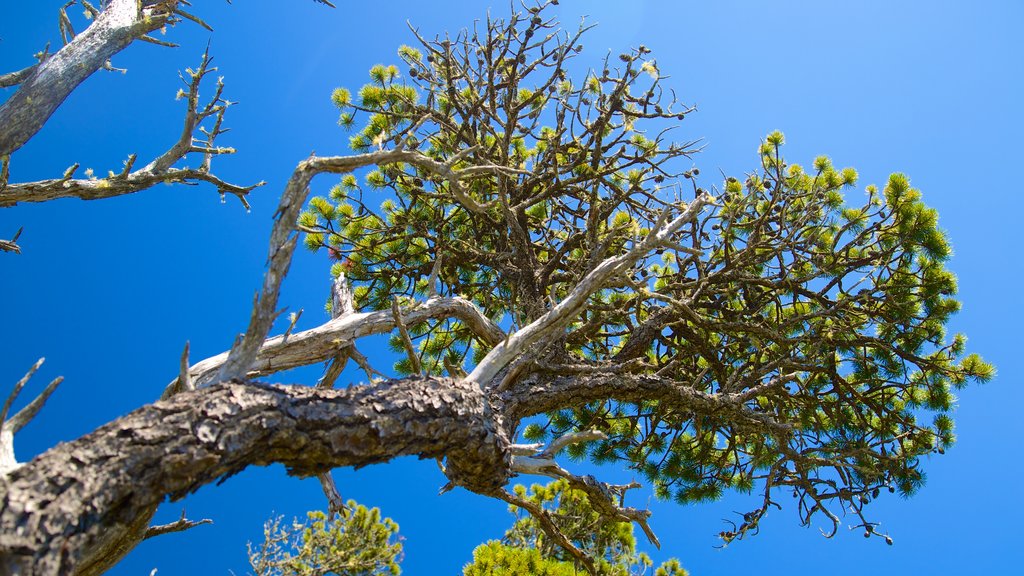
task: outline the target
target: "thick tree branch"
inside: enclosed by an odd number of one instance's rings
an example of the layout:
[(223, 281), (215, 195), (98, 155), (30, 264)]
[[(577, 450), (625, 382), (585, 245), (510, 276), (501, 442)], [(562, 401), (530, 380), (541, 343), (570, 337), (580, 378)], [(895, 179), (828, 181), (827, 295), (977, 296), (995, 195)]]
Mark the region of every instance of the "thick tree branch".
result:
[(508, 441), (481, 391), (473, 385), (445, 378), (417, 377), (339, 390), (292, 386), (269, 386), (243, 382), (223, 383), (146, 406), (79, 439), (59, 445), (9, 474), (0, 484), (0, 573), (70, 574), (97, 543), (105, 542), (104, 533), (137, 522), (137, 513), (155, 506), (165, 498), (176, 499), (252, 465), (284, 463), (292, 474), (309, 475), (338, 466), (362, 466), (406, 455), (447, 459), (446, 473), (453, 482), (483, 494), (496, 494), (507, 481), (509, 465)]
[[(668, 378), (644, 374), (595, 373), (570, 376), (542, 377), (535, 374), (520, 381), (509, 389), (498, 394), (501, 410), (513, 423), (533, 415), (608, 399), (636, 403), (656, 400), (663, 406), (676, 408), (683, 411), (729, 421), (732, 425), (787, 435), (794, 431), (791, 425), (777, 421), (770, 414), (753, 410), (743, 403), (750, 397), (741, 393), (731, 394), (725, 393), (709, 394)], [(769, 384), (774, 387), (778, 383), (773, 380)]]

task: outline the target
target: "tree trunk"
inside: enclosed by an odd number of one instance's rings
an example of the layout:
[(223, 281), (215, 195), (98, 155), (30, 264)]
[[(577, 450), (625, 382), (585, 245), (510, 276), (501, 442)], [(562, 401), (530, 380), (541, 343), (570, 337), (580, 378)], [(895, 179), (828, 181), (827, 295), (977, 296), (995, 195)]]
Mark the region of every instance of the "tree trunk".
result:
[(4, 481), (0, 518), (0, 574), (50, 574), (97, 573), (117, 561), (131, 546), (117, 546), (145, 532), (151, 513), (164, 498), (178, 499), (213, 481), (223, 479), (251, 465), (285, 464), (291, 474), (305, 476), (336, 467), (359, 466), (384, 462), (402, 455), (417, 455), (423, 458), (447, 458), (446, 474), (452, 482), (479, 493), (494, 495), (509, 479), (511, 461), (508, 436), (480, 388), (471, 382), (435, 377), (415, 377), (337, 390), (292, 386), (272, 386), (249, 382), (222, 383), (195, 392), (187, 392), (139, 409), (75, 441), (61, 444), (10, 473)]

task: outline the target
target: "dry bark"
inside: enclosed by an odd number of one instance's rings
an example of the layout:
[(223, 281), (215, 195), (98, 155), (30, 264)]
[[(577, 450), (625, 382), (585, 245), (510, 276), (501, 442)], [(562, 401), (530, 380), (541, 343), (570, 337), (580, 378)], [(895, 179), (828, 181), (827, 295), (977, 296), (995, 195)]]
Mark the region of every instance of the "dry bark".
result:
[[(109, 533), (146, 533), (139, 511), (155, 508), (164, 498), (179, 499), (206, 484), (226, 478), (251, 465), (285, 464), (291, 474), (306, 476), (337, 466), (363, 466), (405, 455), (447, 459), (446, 473), (451, 481), (479, 493), (495, 494), (509, 478), (509, 439), (481, 390), (470, 383), (435, 377), (414, 377), (339, 390), (328, 390), (297, 386), (271, 386), (240, 380), (184, 393), (139, 409), (79, 439), (61, 445), (10, 473), (4, 481), (0, 514), (0, 574), (73, 574), (89, 567), (84, 562), (97, 562), (97, 547), (110, 542)], [(107, 554), (119, 554), (121, 550), (101, 550)]]

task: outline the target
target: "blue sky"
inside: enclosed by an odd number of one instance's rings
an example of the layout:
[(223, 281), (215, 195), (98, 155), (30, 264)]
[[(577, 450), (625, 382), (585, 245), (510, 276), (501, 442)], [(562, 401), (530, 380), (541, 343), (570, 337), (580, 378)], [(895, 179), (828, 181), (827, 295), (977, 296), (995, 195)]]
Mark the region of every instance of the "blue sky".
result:
[[(756, 566), (760, 574), (1009, 573), (1024, 560), (1015, 527), (1024, 510), (1016, 482), (1024, 470), (1015, 448), (1023, 430), (1022, 356), (1017, 349), (1023, 317), (1017, 297), (1022, 283), (1018, 170), (1024, 121), (1023, 3), (1008, 1), (716, 2), (563, 0), (557, 10), (565, 27), (574, 27), (584, 13), (599, 26), (583, 38), (585, 63), (645, 43), (681, 99), (699, 106), (677, 135), (682, 139), (703, 138), (707, 149), (695, 160), (705, 174), (740, 173), (754, 166), (759, 138), (775, 128), (786, 133), (789, 159), (806, 164), (819, 153), (859, 170), (862, 184), (882, 183), (893, 170), (905, 172), (939, 213), (956, 251), (949, 266), (959, 275), (963, 310), (952, 323), (999, 372), (995, 381), (960, 393), (956, 448), (926, 463), (929, 483), (913, 499), (880, 498), (872, 512), (896, 541), (893, 548), (843, 529), (832, 541), (798, 525), (793, 508), (772, 512), (757, 537), (715, 550), (723, 519), (749, 507), (752, 497), (730, 496), (715, 504), (687, 507), (650, 501), (663, 549), (655, 558), (678, 556), (695, 575), (730, 574)], [(11, 386), (40, 355), (48, 359), (34, 387), (62, 374), (66, 382), (16, 444), (23, 460), (155, 399), (175, 374), (183, 343), (191, 340), (193, 360), (222, 352), (247, 322), (252, 294), (260, 282), (276, 197), (297, 162), (309, 154), (345, 154), (348, 135), (338, 128), (329, 92), (338, 85), (359, 88), (372, 64), (397, 62), (395, 48), (412, 40), (406, 20), (428, 35), (461, 29), (487, 13), (488, 2), (339, 2), (335, 11), (307, 0), (199, 2), (193, 9), (216, 28), (213, 34), (188, 23), (167, 31), (178, 50), (135, 44), (113, 60), (129, 73), (99, 73), (82, 85), (31, 142), (12, 157), (12, 181), (57, 177), (74, 161), (103, 173), (118, 169), (129, 152), (151, 159), (178, 138), (183, 104), (174, 100), (179, 70), (196, 65), (207, 41), (226, 83), (226, 97), (241, 103), (228, 112), (225, 141), (240, 153), (214, 162), (221, 176), (242, 183), (269, 182), (251, 195), (252, 213), (204, 188), (161, 186), (136, 195), (98, 202), (62, 201), (0, 210), (0, 238), (24, 226), (22, 256), (0, 254), (1, 390)], [(254, 469), (163, 508), (158, 520), (172, 520), (184, 506), (192, 517), (211, 517), (215, 524), (145, 542), (114, 570), (113, 574), (244, 574), (246, 541), (260, 539), (262, 521), (275, 512), (293, 516), (324, 505), (317, 481), (287, 478), (281, 467)], [(405, 461), (335, 474), (342, 495), (380, 508), (403, 527), (408, 574), (456, 574), (478, 543), (501, 534), (510, 521), (503, 505), (459, 490), (437, 497), (443, 478), (433, 462)], [(0, 24), (0, 69), (20, 69), (49, 40), (58, 43), (57, 10), (64, 0), (9, 5)], [(281, 298), (292, 309), (305, 309), (299, 329), (320, 324), (329, 283), (325, 256), (299, 253)], [(278, 381), (311, 382), (317, 368), (282, 376)], [(334, 180), (323, 176), (313, 190), (325, 192)], [(500, 2), (491, 14), (506, 15), (509, 4)]]

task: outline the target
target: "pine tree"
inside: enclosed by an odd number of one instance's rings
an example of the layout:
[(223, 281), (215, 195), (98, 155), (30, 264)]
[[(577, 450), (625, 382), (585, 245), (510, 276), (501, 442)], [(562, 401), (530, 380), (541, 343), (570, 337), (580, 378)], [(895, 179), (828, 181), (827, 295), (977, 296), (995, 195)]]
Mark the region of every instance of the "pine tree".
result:
[[(514, 492), (519, 498), (540, 508), (564, 536), (596, 562), (596, 568), (599, 574), (611, 576), (627, 576), (645, 574), (654, 565), (648, 555), (637, 550), (632, 523), (607, 521), (590, 503), (588, 496), (584, 492), (570, 488), (566, 480), (557, 480), (544, 485), (534, 484), (528, 489), (522, 485), (515, 485)], [(490, 541), (477, 547), (473, 553), (473, 562), (464, 567), (463, 576), (492, 576), (526, 574), (547, 576), (576, 575), (582, 568), (573, 557), (549, 537), (536, 516), (525, 514), (518, 506), (510, 506), (510, 511), (515, 517), (515, 522), (500, 541)], [(657, 576), (687, 576), (677, 559), (670, 559), (659, 566), (653, 573)]]
[(255, 576), (317, 576), (334, 573), (339, 576), (396, 576), (400, 574), (399, 563), (401, 559), (402, 545), (397, 536), (399, 526), (389, 518), (381, 518), (379, 508), (370, 509), (349, 499), (346, 507), (335, 515), (317, 511), (308, 512), (305, 522), (293, 521), (291, 525), (283, 525), (283, 517), (277, 517), (267, 521), (264, 527), (264, 541), (258, 546), (249, 545), (250, 568)]
[[(945, 327), (959, 308), (954, 275), (945, 267), (952, 250), (936, 216), (903, 173), (857, 193), (858, 173), (820, 156), (804, 166), (784, 158), (784, 135), (773, 131), (758, 143), (749, 172), (710, 179), (694, 164), (699, 142), (676, 138), (694, 108), (679, 102), (649, 49), (641, 46), (607, 58), (595, 70), (580, 72), (574, 64), (587, 28), (565, 33), (549, 15), (550, 0), (463, 32), (399, 48), (399, 65), (374, 65), (367, 85), (332, 94), (354, 154), (300, 161), (283, 192), (270, 238), (268, 269), (248, 327), (229, 352), (189, 365), (187, 347), (179, 374), (156, 401), (21, 465), (14, 458), (13, 439), (60, 382), (8, 419), (8, 408), (31, 373), (18, 383), (0, 418), (0, 534), (0, 573), (100, 573), (148, 535), (194, 526), (147, 527), (158, 505), (252, 466), (283, 462), (294, 475), (323, 475), (333, 467), (360, 467), (410, 455), (438, 460), (449, 483), (526, 511), (503, 541), (479, 548), (473, 563), (562, 572), (571, 567), (597, 573), (642, 567), (629, 522), (657, 546), (648, 511), (626, 506), (623, 488), (563, 468), (563, 458), (628, 467), (662, 498), (688, 504), (716, 499), (729, 489), (756, 495), (749, 511), (720, 535), (725, 544), (755, 534), (764, 515), (791, 496), (800, 523), (824, 516), (836, 532), (842, 521), (892, 544), (869, 516), (869, 504), (885, 493), (913, 494), (924, 484), (923, 458), (952, 446), (954, 390), (992, 378), (994, 370)], [(59, 180), (8, 184), (6, 157), (0, 167), (0, 205), (72, 196), (94, 199), (130, 193), (164, 182), (208, 182), (242, 199), (253, 188), (229, 184), (210, 173), (210, 157), (230, 150), (213, 147), (227, 103), (219, 85), (207, 105), (198, 102), (198, 86), (212, 69), (205, 54), (199, 69), (189, 71), (186, 128), (178, 144), (142, 169), (85, 180), (74, 179), (75, 165)], [(393, 524), (359, 507), (348, 517), (311, 516), (302, 533), (270, 525), (269, 542), (295, 541), (298, 551), (266, 554), (266, 573), (328, 570), (323, 550), (354, 550), (354, 535), (371, 538), (369, 573), (397, 571)], [(310, 250), (326, 249), (335, 276), (328, 323), (268, 339), (299, 230)], [(43, 85), (60, 86), (62, 99), (93, 69), (61, 69), (58, 63), (3, 76), (5, 84), (46, 73), (54, 83), (28, 82), (1, 107), (0, 116), (33, 121), (0, 123), (0, 155), (19, 149), (60, 103), (31, 92)], [(174, 2), (112, 0), (96, 13), (96, 25), (119, 27), (127, 41), (190, 15)], [(359, 337), (390, 333), (400, 377), (388, 377), (355, 347)], [(270, 385), (252, 379), (325, 361), (329, 367), (316, 386)], [(528, 492), (506, 489), (516, 475), (542, 475), (560, 482)], [(332, 389), (349, 359), (364, 369), (369, 383)], [(306, 200), (314, 177), (327, 172), (342, 178), (326, 195)], [(172, 168), (189, 153), (204, 156), (200, 169)], [(204, 146), (192, 146), (205, 118), (215, 121)], [(96, 53), (114, 54), (124, 43), (111, 43)], [(673, 562), (658, 569), (667, 574), (683, 573)], [(73, 38), (68, 53), (86, 54)]]

